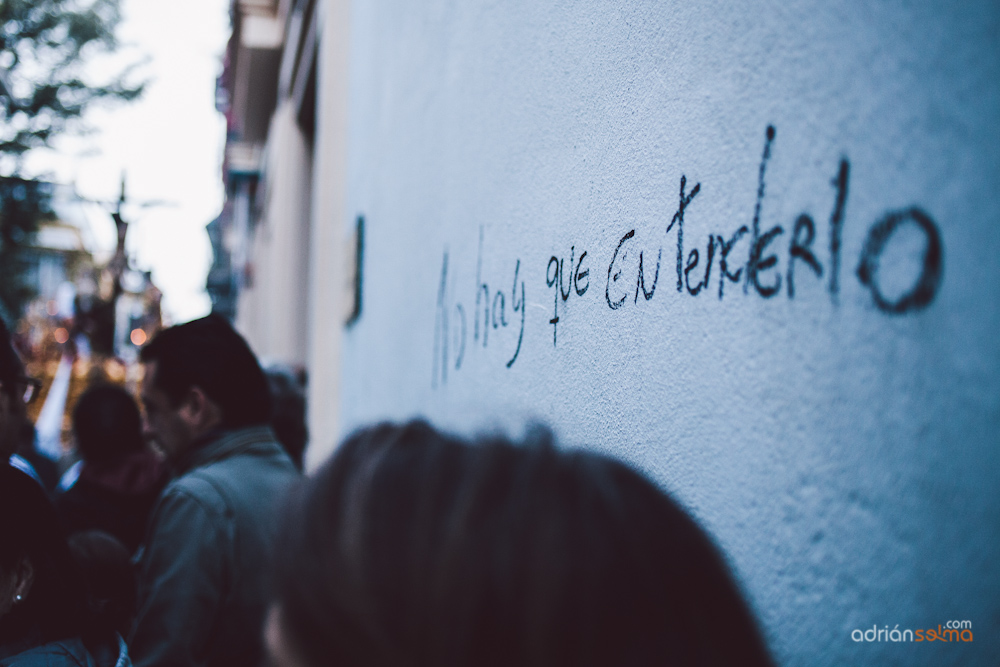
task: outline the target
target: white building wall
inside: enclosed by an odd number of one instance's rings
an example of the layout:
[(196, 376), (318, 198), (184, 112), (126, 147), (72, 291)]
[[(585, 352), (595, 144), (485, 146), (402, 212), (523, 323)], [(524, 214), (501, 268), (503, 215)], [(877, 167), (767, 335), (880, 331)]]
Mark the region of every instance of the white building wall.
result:
[[(516, 434), (531, 419), (550, 424), (566, 445), (594, 447), (633, 462), (669, 490), (714, 534), (738, 573), (782, 665), (972, 665), (1000, 654), (1000, 510), (998, 440), (1000, 421), (999, 273), (1000, 11), (988, 0), (962, 4), (788, 0), (755, 3), (375, 1), (326, 2), (311, 256), (310, 407), (314, 463), (326, 453), (334, 429), (342, 434), (374, 420), (422, 416), (461, 433), (499, 426)], [(367, 220), (362, 317), (341, 335), (339, 278), (331, 259), (359, 213)], [(950, 620), (972, 620), (974, 643), (853, 642), (852, 630), (934, 628)], [(886, 302), (898, 302), (924, 275), (924, 289), (903, 314), (884, 311), (857, 273), (867, 248), (870, 279)], [(797, 243), (814, 253), (819, 277), (799, 251), (791, 278), (795, 222), (804, 214), (812, 219), (814, 239), (802, 221)], [(745, 282), (756, 221), (758, 239), (781, 226), (757, 257), (757, 284)], [(741, 279), (720, 281), (722, 249), (744, 225), (750, 230), (729, 250), (727, 270)], [(685, 209), (678, 289), (678, 228), (669, 223), (697, 187)], [(693, 296), (708, 260), (710, 238), (714, 248), (709, 284)], [(937, 274), (928, 235), (940, 239), (944, 255)], [(877, 253), (876, 241), (893, 220), (901, 221)]]
[(344, 320), (342, 299), (344, 282), (343, 243), (349, 218), (345, 201), (347, 152), (348, 70), (351, 10), (349, 0), (327, 0), (318, 4), (321, 37), (317, 73), (317, 117), (311, 223), (309, 241), (309, 310), (307, 314), (309, 383), (307, 388), (309, 443), (305, 456), (306, 469), (313, 469), (331, 453), (340, 437), (341, 347)]
[(309, 243), (310, 215), (310, 192), (312, 173), (312, 151), (296, 122), (292, 104), (286, 101), (277, 108), (270, 123), (263, 184), (264, 212), (254, 229), (251, 254), (252, 282), (240, 292), (236, 326), (246, 337), (257, 354), (267, 360), (304, 365), (306, 358)]

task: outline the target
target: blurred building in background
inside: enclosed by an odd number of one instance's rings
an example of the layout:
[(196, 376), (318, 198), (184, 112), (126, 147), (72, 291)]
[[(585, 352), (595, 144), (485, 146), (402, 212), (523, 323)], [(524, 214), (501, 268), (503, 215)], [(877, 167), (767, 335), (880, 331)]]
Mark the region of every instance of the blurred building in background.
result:
[[(208, 229), (216, 256), (206, 284), (215, 311), (229, 317), (263, 359), (304, 370), (310, 363), (311, 339), (321, 348), (337, 344), (339, 325), (319, 331), (329, 306), (317, 300), (309, 285), (321, 275), (340, 270), (338, 258), (309, 252), (314, 235), (320, 234), (314, 191), (320, 4), (314, 0), (234, 0), (231, 10), (233, 30), (218, 85), (217, 106), (225, 115), (228, 128), (223, 170), (227, 198), (221, 215)], [(311, 392), (323, 387), (324, 394), (311, 396), (316, 405), (336, 404), (336, 386), (310, 376)], [(310, 430), (332, 445), (336, 428), (328, 413), (310, 416), (318, 422)], [(330, 349), (320, 350), (319, 358), (328, 358)]]
[(218, 251), (208, 285), (217, 311), (231, 317), (261, 355), (297, 365), (305, 364), (309, 255), (308, 250), (312, 184), (313, 143), (315, 131), (316, 16), (314, 2), (233, 2), (233, 33), (227, 49), (224, 71), (220, 79), (218, 102), (227, 119), (228, 134), (223, 168), (227, 197), (224, 209), (210, 233)]

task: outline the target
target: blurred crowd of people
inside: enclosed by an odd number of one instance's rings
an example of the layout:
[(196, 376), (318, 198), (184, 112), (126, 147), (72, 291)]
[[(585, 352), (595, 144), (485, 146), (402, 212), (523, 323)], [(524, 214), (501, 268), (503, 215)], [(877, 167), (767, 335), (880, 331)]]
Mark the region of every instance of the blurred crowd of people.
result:
[(534, 428), (518, 443), (496, 435), (470, 441), (440, 432), (424, 421), (375, 425), (354, 433), (312, 476), (300, 474), (306, 441), (304, 379), (286, 367), (265, 372), (245, 341), (224, 318), (212, 316), (159, 331), (141, 350), (142, 376), (138, 399), (113, 382), (95, 382), (76, 401), (71, 420), (78, 463), (60, 476), (44, 469), (51, 461), (34, 450), (28, 406), (39, 392), (0, 321), (0, 461), (0, 504), (0, 666), (115, 666), (533, 665), (768, 665), (771, 659), (752, 615), (720, 552), (697, 524), (655, 484), (623, 463), (587, 451), (559, 449), (547, 429)]

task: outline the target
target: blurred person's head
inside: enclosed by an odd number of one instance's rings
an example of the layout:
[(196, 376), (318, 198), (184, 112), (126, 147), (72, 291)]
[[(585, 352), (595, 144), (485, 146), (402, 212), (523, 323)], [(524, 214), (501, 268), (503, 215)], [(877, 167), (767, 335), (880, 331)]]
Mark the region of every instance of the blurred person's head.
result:
[(82, 595), (79, 579), (54, 508), (40, 485), (31, 477), (7, 465), (0, 465), (0, 546), (0, 646), (38, 633), (42, 642), (76, 635), (79, 630)]
[(80, 573), (86, 595), (86, 624), (93, 631), (103, 631), (113, 629), (124, 637), (129, 635), (136, 604), (137, 582), (129, 551), (118, 539), (103, 531), (91, 530), (74, 533), (68, 540), (69, 548)]
[(266, 378), (256, 358), (245, 341), (224, 318), (215, 315), (165, 329), (142, 349), (140, 357), (145, 366), (141, 395), (145, 411), (144, 430), (172, 460), (182, 455), (202, 436), (216, 428), (237, 428), (270, 423), (271, 401)]
[(420, 421), (401, 426), (381, 425), (354, 433), (319, 471), (293, 492), (283, 523), (282, 547), (276, 566), (276, 594), (265, 632), (272, 657), (280, 667), (425, 665), (506, 666), (768, 665), (770, 660), (752, 616), (717, 549), (695, 522), (668, 496), (647, 479), (622, 463), (590, 452), (557, 450), (548, 431), (536, 430), (519, 445), (497, 437), (470, 443), (442, 434)]
[(285, 365), (276, 364), (268, 366), (265, 370), (271, 394), (273, 408), (271, 424), (277, 438), (296, 466), (301, 470), (303, 454), (308, 438), (308, 432), (306, 424), (306, 400), (304, 388), (293, 369)]
[(80, 454), (87, 463), (97, 463), (115, 459), (143, 449), (142, 421), (139, 409), (133, 397), (121, 387), (109, 384), (101, 384), (88, 389), (80, 398), (73, 411), (73, 431)]
[(5, 463), (17, 448), (25, 429), (27, 418), (25, 408), (26, 383), (30, 382), (25, 376), (24, 366), (13, 346), (10, 333), (1, 317), (0, 319), (0, 463)]

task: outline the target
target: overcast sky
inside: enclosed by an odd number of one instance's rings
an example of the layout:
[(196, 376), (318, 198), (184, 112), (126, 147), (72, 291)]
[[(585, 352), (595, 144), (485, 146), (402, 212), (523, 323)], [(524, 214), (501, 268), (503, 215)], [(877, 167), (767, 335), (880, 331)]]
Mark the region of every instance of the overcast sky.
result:
[(214, 105), (216, 83), (229, 30), (228, 0), (172, 0), (168, 3), (145, 0), (121, 0), (124, 19), (118, 34), (125, 48), (113, 61), (99, 61), (92, 64), (95, 75), (148, 56), (150, 60), (138, 70), (151, 81), (140, 101), (92, 110), (86, 122), (97, 131), (89, 136), (60, 139), (56, 153), (34, 155), (28, 167), (64, 183), (74, 183), (80, 196), (102, 200), (117, 200), (123, 170), (126, 175), (128, 197), (137, 201), (162, 200), (173, 205), (125, 209), (126, 219), (133, 221), (127, 242), (136, 267), (153, 270), (153, 281), (164, 292), (164, 318), (175, 324), (209, 313), (210, 303), (203, 286), (213, 256), (204, 226), (219, 214), (223, 200), (221, 166), (226, 124)]

